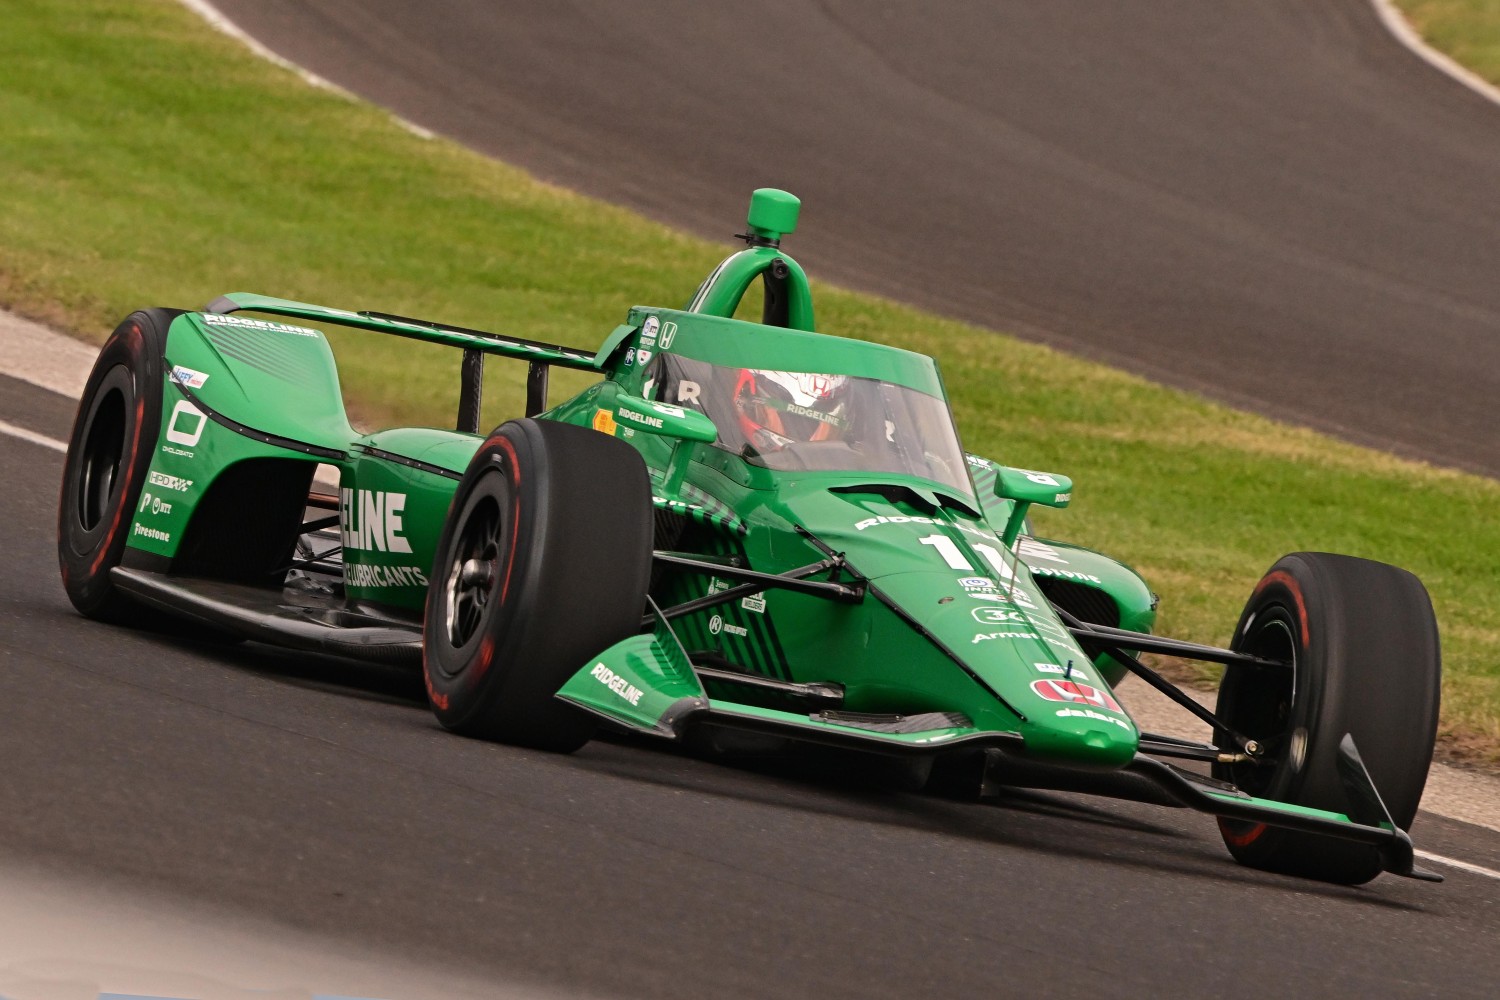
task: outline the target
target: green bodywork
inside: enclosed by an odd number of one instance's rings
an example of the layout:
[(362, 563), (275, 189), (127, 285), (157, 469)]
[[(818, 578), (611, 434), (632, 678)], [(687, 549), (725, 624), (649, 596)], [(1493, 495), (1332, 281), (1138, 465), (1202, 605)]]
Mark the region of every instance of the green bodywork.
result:
[[(171, 323), (167, 348), (166, 407), (149, 479), (128, 544), (169, 563), (177, 556), (195, 510), (216, 479), (241, 462), (268, 457), (336, 468), (346, 598), (352, 608), (371, 605), (412, 616), (421, 613), (441, 529), (459, 478), (483, 437), (436, 428), (402, 428), (361, 435), (345, 417), (333, 353), (317, 324), (332, 323), (536, 363), (597, 372), (600, 381), (539, 415), (612, 434), (641, 452), (650, 473), (659, 527), (657, 547), (777, 575), (842, 554), (842, 579), (864, 581), (863, 596), (850, 602), (775, 587), (657, 623), (655, 630), (602, 651), (564, 686), (559, 696), (631, 729), (671, 737), (692, 714), (781, 725), (786, 731), (845, 730), (894, 745), (931, 745), (984, 733), (1018, 734), (1030, 756), (1072, 765), (1118, 768), (1135, 756), (1140, 734), (1109, 691), (1124, 671), (1106, 655), (1091, 659), (1062, 624), (1048, 600), (1058, 587), (1090, 592), (1114, 617), (1104, 623), (1146, 632), (1154, 622), (1154, 597), (1134, 571), (1098, 553), (1025, 534), (1025, 511), (1033, 502), (1063, 507), (1073, 492), (1065, 477), (1014, 470), (974, 455), (961, 474), (965, 487), (901, 473), (772, 470), (716, 445), (714, 424), (702, 413), (650, 399), (659, 354), (737, 368), (832, 373), (876, 380), (945, 401), (942, 377), (933, 359), (899, 349), (817, 333), (806, 275), (775, 243), (795, 226), (795, 201), (761, 198), (751, 210), (752, 246), (725, 259), (682, 310), (636, 306), (595, 352), (542, 345), (373, 313), (357, 313), (248, 294), (233, 294)], [(787, 682), (834, 684), (843, 690), (842, 712), (932, 718), (931, 730), (884, 733), (794, 710), (783, 694), (697, 677), (691, 665), (699, 662)], [(663, 609), (730, 588), (730, 581), (700, 568), (658, 571), (652, 600)], [(767, 284), (771, 325), (731, 318), (757, 279)]]

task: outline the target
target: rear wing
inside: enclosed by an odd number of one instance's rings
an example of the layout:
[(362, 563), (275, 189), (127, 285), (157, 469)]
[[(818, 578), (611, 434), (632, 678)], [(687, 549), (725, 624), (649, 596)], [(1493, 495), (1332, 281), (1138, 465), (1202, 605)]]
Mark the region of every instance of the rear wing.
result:
[(238, 292), (220, 296), (203, 308), (205, 313), (226, 314), (247, 310), (399, 336), (458, 348), (464, 351), (457, 430), (478, 434), (483, 390), (483, 357), (488, 354), (527, 361), (530, 367), (527, 384), (526, 416), (532, 416), (546, 409), (548, 372), (551, 365), (600, 373), (605, 355), (478, 330), (370, 311), (354, 312), (255, 294)]

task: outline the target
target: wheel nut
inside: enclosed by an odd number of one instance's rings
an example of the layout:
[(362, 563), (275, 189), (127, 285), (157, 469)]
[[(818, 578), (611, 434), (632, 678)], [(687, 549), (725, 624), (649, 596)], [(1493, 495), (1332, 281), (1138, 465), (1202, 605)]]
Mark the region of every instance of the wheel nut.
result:
[(460, 582), (466, 586), (481, 586), (487, 588), (492, 584), (493, 576), (493, 566), (490, 562), (473, 559), (464, 562), (460, 572)]

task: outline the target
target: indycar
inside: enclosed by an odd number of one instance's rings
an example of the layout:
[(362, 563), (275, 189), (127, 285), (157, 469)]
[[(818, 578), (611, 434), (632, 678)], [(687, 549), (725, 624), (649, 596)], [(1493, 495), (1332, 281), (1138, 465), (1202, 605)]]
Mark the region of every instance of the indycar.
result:
[[(1250, 867), (1355, 885), (1385, 873), (1440, 881), (1416, 865), (1409, 835), (1433, 751), (1439, 706), (1440, 648), (1431, 602), (1416, 576), (1380, 562), (1318, 552), (1285, 555), (1259, 579), (1225, 648), (1152, 635), (1158, 598), (1128, 565), (1087, 548), (1032, 535), (1030, 510), (1070, 504), (1071, 479), (964, 452), (935, 360), (903, 349), (818, 333), (806, 273), (780, 244), (796, 227), (800, 201), (785, 191), (753, 192), (743, 244), (703, 280), (684, 309), (636, 305), (597, 349), (579, 349), (373, 311), (349, 311), (246, 293), (224, 294), (199, 311), (153, 308), (130, 314), (101, 348), (69, 439), (59, 513), (59, 559), (67, 596), (83, 615), (394, 664), (420, 671), (435, 719), (452, 732), (569, 753), (605, 728), (665, 741), (817, 744), (899, 763), (919, 783), (940, 778), (981, 798), (1008, 787), (1063, 789), (1212, 813), (1231, 855)], [(329, 325), (445, 345), (462, 352), (456, 427), (355, 431), (344, 410)], [(1112, 691), (1133, 673), (1212, 727), (1210, 743), (1142, 731)], [(486, 358), (527, 363), (525, 413), (483, 434), (480, 417)], [(1150, 654), (1223, 664), (1216, 709), (1203, 708), (1142, 660)], [(567, 400), (549, 400), (551, 368), (591, 372), (598, 380)], [(734, 318), (751, 294), (760, 294), (760, 323)]]

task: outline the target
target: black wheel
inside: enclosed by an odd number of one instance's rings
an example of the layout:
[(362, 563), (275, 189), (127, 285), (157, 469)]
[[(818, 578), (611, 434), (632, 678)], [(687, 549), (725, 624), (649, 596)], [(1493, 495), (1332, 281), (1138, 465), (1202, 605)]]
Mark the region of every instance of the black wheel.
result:
[(645, 609), (653, 538), (650, 484), (644, 463), (634, 448), (594, 430), (527, 418), (502, 424), (479, 448), (458, 487), (437, 549), (425, 613), (423, 660), (428, 699), (440, 723), (454, 732), (567, 753), (586, 743), (594, 731), (590, 716), (552, 697), (569, 677), (605, 648), (638, 632)]
[(65, 589), (74, 606), (88, 617), (120, 623), (137, 620), (143, 612), (111, 584), (110, 571), (121, 561), (136, 502), (152, 459), (161, 417), (163, 393), (163, 366), (168, 327), (179, 311), (154, 309), (134, 313), (119, 325), (104, 345), (88, 379), (70, 437), (61, 492), (58, 532), (59, 561)]
[[(1296, 553), (1281, 558), (1259, 582), (1238, 623), (1231, 648), (1291, 664), (1286, 668), (1230, 666), (1220, 688), (1216, 713), (1228, 724), (1262, 745), (1265, 762), (1215, 766), (1214, 773), (1250, 794), (1345, 813), (1351, 806), (1337, 772), (1338, 744), (1346, 732), (1352, 735), (1379, 793), (1398, 826), (1408, 828), (1417, 811), (1434, 747), (1440, 698), (1440, 653), (1438, 632), (1428, 593), (1415, 575), (1384, 563), (1325, 553)], [(1383, 870), (1374, 847), (1252, 823), (1220, 819), (1219, 824), (1225, 843), (1237, 861), (1252, 867), (1343, 884), (1363, 884)]]

